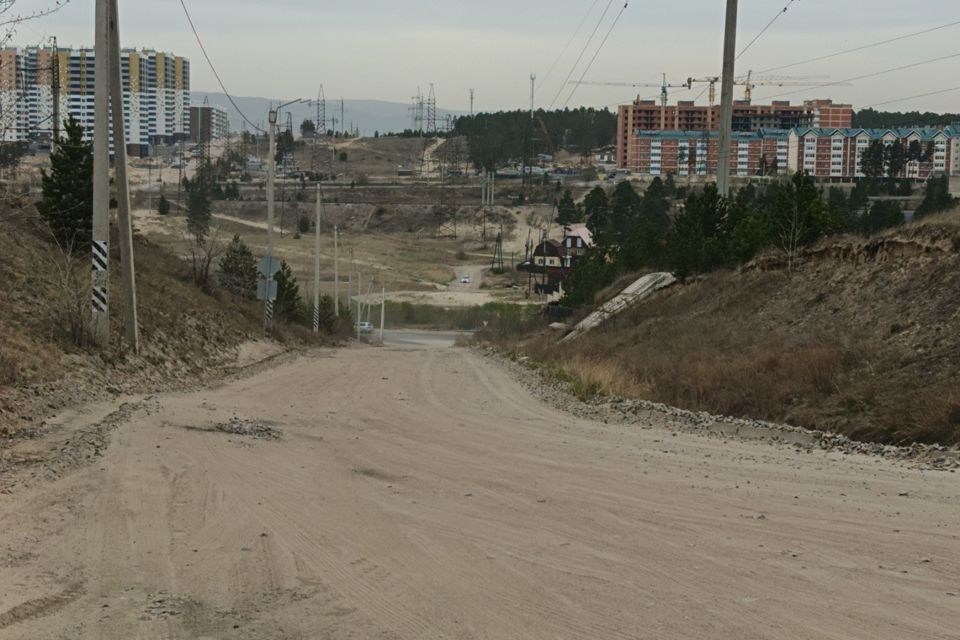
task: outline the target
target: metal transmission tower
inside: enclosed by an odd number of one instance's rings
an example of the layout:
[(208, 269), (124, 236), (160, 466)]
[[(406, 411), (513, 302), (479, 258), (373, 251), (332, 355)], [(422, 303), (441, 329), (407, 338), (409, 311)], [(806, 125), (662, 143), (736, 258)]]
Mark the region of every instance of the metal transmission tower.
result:
[(429, 93), (426, 104), (426, 131), (430, 134), (434, 134), (438, 131), (437, 126), (436, 98), (434, 84), (430, 83)]
[(317, 116), (316, 129), (318, 134), (325, 137), (327, 131), (326, 108), (326, 103), (323, 85), (321, 84), (318, 91), (317, 104)]
[(475, 90), (472, 88), (469, 89), (470, 107), (470, 116), (474, 115), (474, 100)]
[(494, 253), (491, 268), (495, 271), (503, 272), (504, 268), (503, 247), (503, 229), (501, 225), (497, 235)]
[(419, 87), (418, 86), (416, 96), (412, 97), (412, 105), (410, 109), (411, 115), (411, 128), (414, 133), (422, 133), (424, 129), (424, 110), (425, 102), (423, 96)]

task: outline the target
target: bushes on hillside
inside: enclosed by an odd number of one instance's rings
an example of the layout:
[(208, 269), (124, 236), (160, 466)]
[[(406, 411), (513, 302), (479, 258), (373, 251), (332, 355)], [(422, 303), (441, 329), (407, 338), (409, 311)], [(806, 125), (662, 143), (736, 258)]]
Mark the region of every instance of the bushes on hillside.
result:
[[(619, 274), (648, 269), (669, 270), (682, 277), (743, 264), (763, 249), (774, 248), (784, 252), (790, 269), (800, 251), (826, 235), (843, 232), (870, 233), (903, 223), (903, 213), (895, 202), (880, 200), (869, 205), (868, 195), (876, 183), (861, 180), (847, 196), (841, 189), (831, 189), (825, 196), (807, 173), (799, 172), (788, 179), (757, 188), (750, 184), (731, 198), (722, 197), (713, 184), (689, 194), (672, 216), (668, 186), (656, 177), (641, 197), (628, 180), (619, 183), (609, 195), (602, 187), (596, 187), (585, 198), (582, 209), (597, 246), (582, 259), (565, 284), (567, 305), (591, 304), (596, 293), (614, 281)], [(941, 210), (953, 205), (944, 180), (929, 181), (924, 204), (918, 214)]]

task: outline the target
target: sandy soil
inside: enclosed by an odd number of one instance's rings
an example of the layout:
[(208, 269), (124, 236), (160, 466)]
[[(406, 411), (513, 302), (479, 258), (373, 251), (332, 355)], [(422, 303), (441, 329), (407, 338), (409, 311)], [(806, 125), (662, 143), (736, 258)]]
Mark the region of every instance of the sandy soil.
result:
[[(218, 388), (129, 400), (103, 455), (46, 480), (40, 463), (15, 473), (36, 476), (0, 498), (0, 639), (129, 638), (467, 638), (848, 639), (956, 638), (960, 622), (960, 484), (955, 474), (920, 471), (888, 461), (674, 433), (663, 425), (629, 428), (578, 419), (539, 403), (497, 365), (470, 351), (409, 346), (351, 349), (302, 357)], [(258, 440), (212, 430), (233, 416), (267, 422), (283, 432), (281, 440)], [(60, 433), (81, 436), (111, 408), (99, 406), (64, 416)]]

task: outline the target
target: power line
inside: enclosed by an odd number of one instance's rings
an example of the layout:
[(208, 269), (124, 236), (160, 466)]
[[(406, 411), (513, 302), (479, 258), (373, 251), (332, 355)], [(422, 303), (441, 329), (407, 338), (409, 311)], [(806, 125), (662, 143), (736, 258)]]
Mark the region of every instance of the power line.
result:
[(593, 11), (599, 1), (600, 0), (593, 0), (593, 1), (588, 10), (581, 20), (575, 31), (553, 63), (548, 71), (541, 79), (538, 85), (541, 88), (567, 51), (569, 47), (573, 42), (589, 16)]
[(585, 76), (589, 71), (613, 30), (621, 17), (628, 6), (629, 2), (626, 2), (613, 21), (595, 53), (581, 75), (578, 81), (574, 86), (563, 107), (566, 107), (583, 80)]
[(226, 88), (220, 76), (207, 53), (202, 41), (193, 22), (185, 3), (185, 0), (179, 0), (182, 6), (187, 19), (199, 46), (211, 70), (225, 95), (234, 108), (245, 122), (256, 130), (262, 133), (262, 129), (251, 121), (242, 111)]
[(948, 55), (900, 66), (849, 78), (833, 82), (828, 82), (800, 89), (763, 97), (763, 99), (769, 99), (778, 98), (814, 89), (839, 85), (854, 81), (866, 79), (875, 77), (889, 73), (900, 71), (955, 58), (960, 57), (960, 52)]
[(832, 53), (762, 70), (755, 72), (758, 74), (762, 74), (794, 67), (831, 58), (872, 48), (914, 37), (955, 26), (960, 25), (960, 20), (892, 38)]
[(774, 17), (740, 52), (736, 57), (735, 60), (739, 60), (753, 44), (757, 42), (764, 33), (772, 27), (775, 22), (787, 12), (789, 8), (796, 0), (790, 0), (783, 9), (779, 12)]
[(551, 102), (549, 108), (551, 109), (559, 98), (562, 93), (564, 88), (576, 69), (602, 23), (612, 4), (613, 0), (609, 0), (601, 16), (582, 49), (577, 59), (571, 68), (567, 76), (559, 88), (554, 98)]
[(956, 91), (960, 91), (960, 86), (948, 88), (894, 99), (876, 103), (863, 107), (864, 109), (896, 103), (918, 98), (933, 96)]

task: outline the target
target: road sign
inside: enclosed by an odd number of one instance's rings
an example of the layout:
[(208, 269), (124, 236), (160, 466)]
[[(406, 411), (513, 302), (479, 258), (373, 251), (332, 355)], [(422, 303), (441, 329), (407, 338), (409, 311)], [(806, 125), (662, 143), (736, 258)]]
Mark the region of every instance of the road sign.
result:
[(280, 260), (271, 256), (265, 256), (260, 261), (258, 265), (258, 270), (262, 277), (267, 278), (272, 278), (281, 268)]
[(257, 300), (275, 300), (277, 296), (277, 282), (272, 279), (267, 280), (262, 278), (258, 281), (257, 292)]

